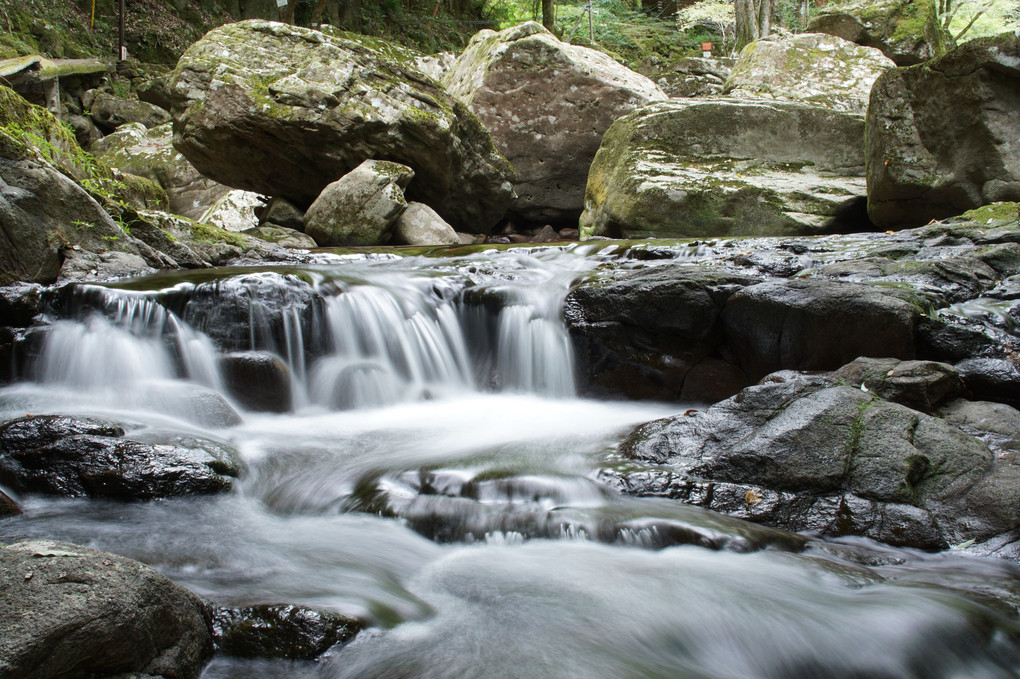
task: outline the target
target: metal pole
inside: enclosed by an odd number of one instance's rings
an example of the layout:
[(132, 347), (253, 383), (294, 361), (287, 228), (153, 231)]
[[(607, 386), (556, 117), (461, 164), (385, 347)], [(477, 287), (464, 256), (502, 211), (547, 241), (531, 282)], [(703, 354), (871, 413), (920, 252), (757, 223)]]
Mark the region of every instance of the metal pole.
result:
[(125, 42), (125, 29), (124, 25), (125, 19), (125, 4), (126, 0), (119, 0), (119, 18), (118, 22), (119, 42), (118, 60), (122, 61), (127, 58)]

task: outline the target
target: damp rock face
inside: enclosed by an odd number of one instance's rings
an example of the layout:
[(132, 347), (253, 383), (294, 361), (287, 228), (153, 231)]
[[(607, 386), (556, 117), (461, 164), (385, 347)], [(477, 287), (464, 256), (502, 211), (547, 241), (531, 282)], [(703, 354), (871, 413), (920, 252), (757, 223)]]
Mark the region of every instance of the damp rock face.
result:
[(207, 609), (198, 597), (140, 562), (72, 544), (48, 540), (30, 540), (0, 547), (0, 650), (0, 675), (7, 677), (87, 679), (136, 673), (172, 679), (190, 679), (197, 676), (214, 649)]
[(503, 216), (513, 196), (513, 168), (493, 145), (489, 134), (464, 105), (414, 66), (414, 58), (384, 41), (334, 32), (324, 32), (273, 22), (249, 20), (217, 27), (184, 53), (173, 76), (174, 146), (206, 177), (233, 187), (284, 198), (303, 208), (311, 204), (325, 187), (370, 158), (385, 159), (411, 166), (417, 177), (408, 190), (410, 198), (427, 204), (457, 228), (473, 232), (489, 231)]

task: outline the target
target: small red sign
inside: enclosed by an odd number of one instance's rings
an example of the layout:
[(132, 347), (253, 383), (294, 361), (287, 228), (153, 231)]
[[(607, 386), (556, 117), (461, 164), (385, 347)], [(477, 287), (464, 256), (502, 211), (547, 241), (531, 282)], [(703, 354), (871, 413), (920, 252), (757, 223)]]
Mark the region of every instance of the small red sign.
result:
[(702, 42), (701, 47), (702, 51), (711, 51), (713, 47), (713, 43), (711, 42)]

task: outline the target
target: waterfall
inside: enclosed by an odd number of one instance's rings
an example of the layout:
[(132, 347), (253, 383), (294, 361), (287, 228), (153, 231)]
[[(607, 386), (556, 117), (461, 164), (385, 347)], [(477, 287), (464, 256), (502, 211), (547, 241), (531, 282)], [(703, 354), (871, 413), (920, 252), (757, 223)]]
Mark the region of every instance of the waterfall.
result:
[(442, 398), (483, 389), (565, 398), (574, 396), (572, 349), (562, 321), (562, 300), (574, 275), (591, 266), (582, 255), (562, 253), (502, 253), (497, 267), (482, 255), (457, 260), (414, 260), (410, 266), (378, 268), (378, 262), (345, 260), (343, 265), (296, 273), (280, 271), (225, 272), (222, 278), (197, 283), (185, 281), (160, 289), (139, 292), (90, 284), (65, 289), (62, 312), (54, 315), (36, 371), (38, 380), (91, 390), (114, 390), (154, 381), (182, 380), (229, 395), (219, 368), (220, 355), (235, 351), (271, 352), (287, 366), (296, 408), (355, 409)]

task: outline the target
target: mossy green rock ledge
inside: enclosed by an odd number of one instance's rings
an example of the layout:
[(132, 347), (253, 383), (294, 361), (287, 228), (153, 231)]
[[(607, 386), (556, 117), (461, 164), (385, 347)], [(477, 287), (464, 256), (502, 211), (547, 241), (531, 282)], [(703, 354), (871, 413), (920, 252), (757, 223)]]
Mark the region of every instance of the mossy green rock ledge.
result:
[(830, 230), (859, 230), (864, 211), (863, 149), (864, 117), (796, 103), (757, 101), (671, 101), (646, 106), (615, 122), (604, 137), (589, 174), (581, 223), (582, 238), (601, 235), (624, 238), (659, 237), (706, 237), (730, 235), (808, 235)]
[(335, 32), (324, 32), (267, 21), (249, 20), (216, 28), (186, 50), (173, 75), (174, 145), (206, 176), (233, 187), (286, 198), (302, 208), (311, 205), (322, 189), (368, 159), (388, 160), (411, 166), (417, 177), (408, 188), (408, 197), (430, 205), (451, 224), (473, 233), (489, 230), (502, 218), (513, 196), (513, 167), (495, 148), (487, 131), (468, 109), (431, 78), (417, 70), (408, 54), (384, 41)]

